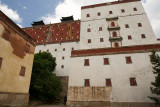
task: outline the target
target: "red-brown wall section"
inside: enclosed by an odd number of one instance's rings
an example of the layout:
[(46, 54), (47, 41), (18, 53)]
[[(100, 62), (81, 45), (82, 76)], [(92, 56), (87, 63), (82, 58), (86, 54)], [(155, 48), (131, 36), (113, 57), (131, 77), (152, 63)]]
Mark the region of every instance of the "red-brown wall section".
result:
[[(76, 20), (76, 21), (65, 22), (61, 23), (50, 24), (46, 25), (42, 25), (26, 28), (22, 29), (32, 37), (37, 40), (37, 45), (40, 44), (58, 43), (62, 42), (71, 41), (79, 41), (80, 37), (80, 20)], [(52, 29), (50, 31), (52, 32), (51, 36), (52, 40), (48, 42), (46, 40), (47, 33), (46, 32), (50, 29), (48, 28)], [(69, 39), (69, 27), (71, 24), (71, 35)]]

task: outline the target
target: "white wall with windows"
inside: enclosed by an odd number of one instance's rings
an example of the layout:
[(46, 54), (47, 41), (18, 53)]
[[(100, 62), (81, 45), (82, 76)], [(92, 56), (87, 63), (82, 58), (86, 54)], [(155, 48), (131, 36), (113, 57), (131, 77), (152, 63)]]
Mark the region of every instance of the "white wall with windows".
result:
[[(148, 53), (132, 53), (124, 54), (106, 55), (96, 56), (76, 57), (72, 57), (71, 60), (72, 66), (70, 66), (69, 81), (69, 86), (79, 86), (84, 87), (85, 85), (85, 79), (89, 79), (90, 88), (91, 87), (102, 87), (106, 86), (106, 79), (111, 79), (112, 90), (110, 96), (110, 101), (113, 102), (151, 102), (151, 100), (147, 97), (152, 95), (151, 94), (150, 88), (152, 80), (153, 82), (155, 78), (153, 72), (152, 65), (150, 61), (150, 58), (151, 52), (146, 52)], [(136, 84), (132, 86), (131, 83), (130, 78), (135, 78), (136, 82)], [(108, 58), (108, 60), (109, 64), (104, 64), (104, 58)], [(89, 65), (85, 65), (85, 59), (89, 59)], [(127, 57), (131, 58), (131, 61), (126, 59)], [(158, 54), (160, 55), (159, 51)]]
[(70, 62), (71, 51), (73, 50), (75, 50), (79, 49), (79, 42), (65, 42), (67, 43), (63, 43), (59, 44), (61, 43), (50, 44), (42, 45), (38, 45), (36, 48), (35, 53), (38, 53), (40, 50), (41, 52), (46, 51), (47, 53), (47, 49), (53, 56), (53, 57), (57, 58), (56, 59), (57, 66), (56, 67), (55, 72), (57, 76), (69, 76), (69, 66), (73, 64), (71, 63)]

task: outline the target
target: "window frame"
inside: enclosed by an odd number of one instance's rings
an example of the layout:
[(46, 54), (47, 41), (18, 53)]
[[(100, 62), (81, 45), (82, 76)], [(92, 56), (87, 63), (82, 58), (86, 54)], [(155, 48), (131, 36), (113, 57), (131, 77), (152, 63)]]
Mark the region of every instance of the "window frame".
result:
[[(106, 79), (106, 87), (112, 87), (112, 85), (111, 78), (106, 78), (105, 81)], [(109, 81), (109, 84), (107, 84), (108, 82), (107, 81)]]
[(138, 23), (138, 27), (142, 27), (142, 23)]
[(115, 27), (115, 22), (111, 22), (111, 27)]
[(84, 66), (90, 66), (89, 59), (84, 59)]
[(125, 13), (125, 10), (123, 9), (121, 9), (121, 13)]
[(115, 42), (114, 45), (115, 48), (118, 48), (119, 47), (119, 43)]
[(104, 39), (102, 38), (100, 38), (100, 42), (104, 42)]
[(130, 35), (128, 35), (128, 40), (132, 40), (132, 36)]
[(133, 11), (137, 11), (137, 8), (135, 7), (134, 6)]
[(112, 33), (112, 37), (117, 37), (118, 36), (116, 31), (113, 31)]
[(90, 17), (90, 14), (86, 14), (86, 17)]
[(125, 24), (125, 28), (129, 28), (129, 24)]
[(88, 27), (87, 32), (91, 32), (91, 29), (89, 28)]
[(104, 65), (110, 65), (109, 58), (103, 58), (103, 61)]
[(99, 12), (98, 11), (97, 16), (101, 16), (101, 13)]
[(147, 39), (146, 38), (145, 34), (141, 34), (141, 38), (143, 39)]
[[(90, 79), (84, 79), (84, 87), (90, 87)], [(87, 86), (86, 81), (88, 81), (88, 85)]]
[(102, 27), (99, 27), (99, 31), (102, 31), (103, 30)]
[[(132, 64), (132, 61), (131, 56), (127, 56), (125, 57), (126, 59), (126, 64)], [(128, 58), (129, 58), (129, 59), (128, 60)]]
[(113, 12), (111, 11), (109, 11), (109, 14), (113, 14)]
[(26, 71), (26, 67), (23, 66), (22, 65), (19, 73), (19, 76), (23, 76), (24, 78)]
[(88, 39), (88, 43), (91, 43), (91, 39)]
[[(130, 86), (137, 86), (137, 84), (136, 77), (131, 77), (129, 78), (130, 82)], [(134, 84), (133, 82), (134, 80)]]

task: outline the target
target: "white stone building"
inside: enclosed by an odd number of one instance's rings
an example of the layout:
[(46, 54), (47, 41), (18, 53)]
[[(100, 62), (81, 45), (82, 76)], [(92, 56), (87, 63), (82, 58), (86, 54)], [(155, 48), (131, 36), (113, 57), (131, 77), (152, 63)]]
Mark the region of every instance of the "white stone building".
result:
[[(36, 48), (36, 54), (40, 51), (47, 51), (51, 52), (54, 57), (56, 57), (57, 65), (55, 73), (59, 76), (64, 77), (69, 77), (68, 92), (68, 98), (67, 105), (73, 107), (79, 107), (83, 106), (96, 107), (108, 106), (117, 107), (153, 107), (153, 102), (147, 97), (152, 95), (150, 90), (151, 82), (155, 78), (152, 72), (152, 65), (150, 61), (150, 56), (153, 49), (159, 54), (160, 49), (160, 45), (156, 38), (152, 28), (145, 11), (140, 0), (120, 0), (114, 2), (98, 4), (87, 6), (81, 7), (81, 21), (71, 21), (63, 22), (58, 24), (37, 26), (36, 27), (26, 28), (24, 30), (34, 37), (33, 33), (38, 32), (37, 29), (41, 29), (43, 33), (47, 30), (43, 27), (53, 26), (51, 34), (52, 34), (52, 41), (45, 42), (44, 36), (40, 32), (40, 37), (36, 36), (35, 38), (39, 44)], [(71, 28), (73, 32), (70, 30)], [(58, 31), (55, 33), (53, 32)]]
[(159, 54), (160, 46), (158, 43), (147, 16), (140, 0), (123, 0), (114, 2), (99, 4), (88, 6), (81, 7), (81, 19), (80, 42), (80, 49), (71, 52), (71, 60), (72, 66), (70, 66), (69, 77), (68, 103), (71, 107), (80, 106), (99, 107), (103, 106), (126, 107), (132, 106), (137, 107), (149, 107), (153, 106), (153, 102), (147, 97), (152, 95), (150, 90), (151, 82), (155, 78), (152, 72), (152, 65), (150, 61), (150, 57), (152, 49), (157, 50)]

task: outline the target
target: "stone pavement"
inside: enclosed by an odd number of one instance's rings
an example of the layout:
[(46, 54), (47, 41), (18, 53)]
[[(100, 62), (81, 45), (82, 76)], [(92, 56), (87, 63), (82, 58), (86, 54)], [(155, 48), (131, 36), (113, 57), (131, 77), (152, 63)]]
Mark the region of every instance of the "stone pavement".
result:
[(35, 107), (66, 107), (66, 106), (62, 104), (57, 104), (59, 105), (40, 105)]

